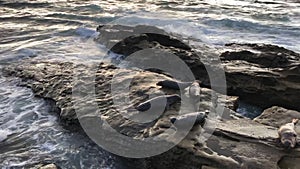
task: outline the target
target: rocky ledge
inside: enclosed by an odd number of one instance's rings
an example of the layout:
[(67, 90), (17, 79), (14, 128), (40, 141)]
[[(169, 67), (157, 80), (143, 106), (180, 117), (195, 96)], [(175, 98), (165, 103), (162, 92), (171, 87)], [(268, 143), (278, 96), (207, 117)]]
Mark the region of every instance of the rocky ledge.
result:
[[(204, 86), (210, 87), (210, 81), (207, 71), (212, 70), (220, 72), (225, 71), (228, 94), (240, 96), (241, 99), (260, 106), (266, 108), (276, 105), (300, 111), (300, 55), (294, 52), (278, 46), (263, 44), (226, 44), (224, 48), (218, 49), (214, 49), (206, 45), (200, 43), (196, 43), (191, 47), (186, 44), (190, 39), (184, 39), (178, 35), (171, 35), (155, 27), (143, 26), (138, 26), (134, 27), (115, 25), (107, 25), (99, 29), (100, 35), (97, 40), (101, 43), (106, 45), (111, 51), (124, 56), (124, 58), (138, 51), (149, 49), (160, 49), (178, 56), (186, 63), (194, 74), (196, 78), (202, 81)], [(147, 63), (149, 58), (140, 58)], [(217, 73), (212, 76), (219, 76)], [(219, 58), (222, 63), (218, 62)]]
[[(132, 52), (151, 46), (173, 52), (185, 61), (197, 78), (203, 81), (199, 111), (210, 111), (206, 124), (215, 124), (204, 126), (194, 126), (183, 140), (171, 149), (162, 154), (146, 158), (149, 168), (200, 168), (236, 168), (244, 169), (297, 168), (300, 155), (300, 147), (286, 151), (278, 142), (277, 130), (279, 126), (291, 121), (295, 117), (299, 117), (299, 112), (278, 107), (273, 107), (264, 111), (262, 115), (253, 120), (239, 116), (235, 111), (238, 103), (238, 97), (222, 94), (205, 87), (210, 87), (205, 64), (210, 63), (211, 68), (220, 69), (220, 65), (215, 65), (212, 57), (217, 57), (218, 52), (214, 52), (206, 46), (201, 47), (203, 57), (200, 62), (197, 51), (164, 32), (160, 34), (143, 34), (143, 45), (135, 45), (141, 35), (137, 35), (114, 45), (113, 49), (120, 54), (128, 55)], [(120, 133), (131, 138), (139, 140), (154, 137), (163, 139), (168, 137), (168, 129), (177, 130), (169, 120), (178, 114), (183, 102), (175, 103), (166, 109), (161, 115), (149, 122), (140, 123), (125, 117), (132, 115), (129, 109), (153, 96), (168, 94), (179, 94), (182, 98), (185, 92), (158, 86), (157, 82), (164, 80), (177, 80), (163, 72), (148, 70), (132, 69), (102, 62), (96, 65), (90, 65), (67, 62), (33, 61), (28, 60), (21, 63), (10, 64), (2, 69), (6, 76), (15, 76), (22, 79), (21, 85), (30, 87), (36, 95), (45, 98), (49, 98), (55, 101), (59, 111), (61, 119), (70, 123), (76, 123), (85, 119), (98, 118), (100, 125), (104, 125), (103, 120)], [(229, 91), (244, 98), (252, 98), (256, 94), (255, 102), (263, 100), (263, 106), (273, 105), (298, 108), (299, 99), (290, 99), (299, 97), (299, 72), (299, 54), (273, 45), (229, 44), (220, 55), (225, 71), (228, 82)], [(118, 31), (122, 36), (123, 26), (111, 26), (103, 28), (102, 36), (109, 35), (112, 31), (117, 39)], [(127, 142), (117, 142), (106, 135), (106, 139), (116, 146), (126, 146)], [(202, 134), (208, 133), (212, 134), (204, 143), (201, 139)], [(125, 53), (121, 53), (128, 43), (137, 48), (131, 48)], [(96, 102), (97, 110), (85, 105), (92, 102)], [(127, 31), (131, 32), (135, 29), (140, 30), (141, 27), (132, 28), (126, 27)], [(90, 130), (95, 133), (99, 132), (97, 128), (90, 126)], [(225, 113), (220, 114), (215, 110), (223, 108)], [(129, 100), (118, 101), (128, 95)], [(121, 92), (113, 91), (117, 87)], [(97, 40), (106, 39), (100, 36)], [(128, 92), (122, 92), (125, 87)], [(263, 98), (268, 97), (268, 103)], [(108, 41), (116, 42), (113, 38)]]

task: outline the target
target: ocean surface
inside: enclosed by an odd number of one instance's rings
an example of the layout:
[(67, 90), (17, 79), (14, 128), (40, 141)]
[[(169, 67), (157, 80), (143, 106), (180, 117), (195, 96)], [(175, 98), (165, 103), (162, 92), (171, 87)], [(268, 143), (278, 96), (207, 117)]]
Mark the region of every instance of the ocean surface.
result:
[[(94, 43), (90, 40), (98, 34), (96, 30), (97, 25), (113, 23), (115, 24), (134, 25), (144, 24), (157, 26), (169, 32), (177, 33), (187, 37), (191, 37), (216, 48), (230, 42), (249, 43), (268, 43), (282, 46), (300, 53), (300, 2), (296, 0), (212, 0), (169, 1), (165, 0), (121, 0), (96, 0), (30, 0), (26, 1), (6, 0), (0, 0), (0, 67), (11, 62), (18, 62), (26, 58), (86, 62), (102, 60), (101, 56), (106, 49), (103, 45)], [(62, 126), (60, 122), (49, 103), (43, 99), (34, 97), (30, 89), (17, 86), (18, 79), (3, 77), (0, 73), (0, 168), (23, 168), (41, 162), (53, 162), (66, 168), (90, 168), (109, 169), (132, 168), (132, 166), (124, 164), (120, 159), (96, 146), (83, 134), (70, 131)], [(253, 118), (262, 111), (258, 108), (242, 103), (239, 112), (244, 115)]]

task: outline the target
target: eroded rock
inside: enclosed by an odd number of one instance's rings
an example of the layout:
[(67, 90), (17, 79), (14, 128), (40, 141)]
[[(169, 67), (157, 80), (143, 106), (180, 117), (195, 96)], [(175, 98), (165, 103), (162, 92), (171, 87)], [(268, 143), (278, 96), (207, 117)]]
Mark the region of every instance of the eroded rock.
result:
[[(140, 26), (134, 27), (115, 25), (107, 25), (99, 30), (101, 34), (98, 38), (98, 42), (104, 44), (115, 53), (123, 55), (122, 59), (138, 51), (149, 49), (159, 49), (176, 55), (186, 63), (194, 74), (197, 79), (202, 81), (202, 85), (206, 87), (210, 87), (210, 82), (207, 70), (214, 72), (222, 72), (224, 67), (229, 95), (239, 95), (242, 100), (261, 106), (265, 108), (275, 105), (293, 109), (300, 111), (300, 101), (298, 98), (300, 94), (300, 55), (294, 52), (278, 46), (262, 44), (227, 44), (224, 49), (218, 50), (209, 47), (199, 43), (192, 48), (185, 44), (188, 40), (174, 34), (168, 34), (162, 30), (154, 27)], [(146, 63), (150, 57), (141, 57)], [(215, 73), (213, 76), (221, 78), (220, 73)], [(216, 60), (221, 59), (222, 64)]]
[(287, 123), (289, 123), (294, 119), (300, 119), (300, 112), (292, 110), (289, 110), (281, 107), (275, 106), (272, 107), (265, 110), (264, 110), (262, 114), (254, 119), (256, 121), (263, 124), (276, 127), (278, 128), (283, 125)]
[(234, 93), (242, 98), (241, 99), (261, 106), (265, 108), (275, 105), (293, 109), (300, 110), (300, 101), (298, 98), (300, 94), (300, 56), (299, 54), (281, 47), (273, 45), (257, 44), (228, 44), (227, 47), (220, 57), (222, 61), (226, 74), (228, 88), (230, 93)]
[[(189, 67), (198, 79), (202, 81), (201, 98), (199, 111), (209, 111), (211, 115), (207, 118), (204, 126), (194, 126), (182, 141), (170, 150), (162, 154), (148, 158), (149, 168), (199, 168), (206, 166), (215, 168), (260, 169), (269, 169), (284, 165), (287, 156), (296, 158), (300, 156), (299, 147), (288, 151), (277, 145), (277, 127), (282, 121), (275, 125), (274, 121), (262, 120), (264, 115), (254, 121), (238, 116), (235, 111), (238, 97), (233, 97), (220, 94), (208, 88), (210, 84), (206, 68), (217, 71), (222, 69), (221, 65), (216, 63), (218, 52), (204, 45), (193, 49), (174, 37), (157, 28), (141, 26), (136, 27), (114, 26), (106, 26), (100, 29), (101, 35), (97, 40), (104, 44), (114, 52), (125, 55), (129, 55), (137, 51), (149, 48), (166, 50), (180, 57)], [(140, 123), (128, 118), (138, 112), (128, 109), (154, 96), (165, 94), (173, 94), (184, 95), (183, 91), (162, 88), (155, 84), (160, 80), (176, 80), (164, 73), (157, 70), (134, 70), (127, 68), (120, 68), (108, 63), (100, 63), (94, 66), (67, 62), (25, 61), (23, 63), (6, 66), (3, 71), (6, 76), (16, 76), (23, 79), (22, 85), (30, 87), (37, 96), (54, 100), (60, 109), (60, 117), (67, 121), (75, 122), (79, 119), (95, 119), (95, 123), (89, 124), (90, 130), (95, 133), (100, 131), (95, 126), (96, 122), (103, 126), (105, 120), (114, 129), (124, 135), (136, 139), (144, 139), (156, 136), (163, 139), (169, 137), (168, 129), (177, 132), (177, 128), (171, 125), (170, 119), (177, 115), (183, 104), (179, 103), (172, 105), (159, 116), (148, 122)], [(264, 106), (277, 104), (281, 106), (292, 107), (299, 109), (299, 54), (290, 51), (273, 45), (229, 44), (221, 55), (222, 65), (225, 69), (229, 92), (237, 94), (253, 103)], [(111, 139), (109, 135), (105, 135), (102, 139), (106, 139), (114, 146), (126, 146), (127, 142), (121, 143), (117, 140)], [(223, 114), (219, 114), (215, 111), (222, 108), (225, 110)], [(203, 141), (204, 134), (208, 135), (208, 140)], [(144, 56), (143, 61), (148, 62), (148, 58)]]
[[(156, 85), (156, 82), (172, 78), (161, 74), (141, 70), (135, 71), (123, 68), (118, 68), (113, 65), (105, 63), (100, 63), (95, 69), (90, 69), (88, 65), (69, 63), (39, 61), (41, 62), (26, 62), (5, 67), (3, 71), (5, 75), (15, 76), (19, 77), (23, 80), (22, 84), (32, 88), (35, 94), (41, 97), (53, 99), (61, 110), (60, 115), (62, 119), (74, 121), (78, 118), (101, 117), (99, 123), (104, 119), (108, 124), (119, 132), (127, 136), (137, 139), (147, 138), (157, 136), (160, 138), (168, 138), (167, 129), (177, 130), (170, 121), (171, 117), (177, 116), (181, 105), (179, 102), (173, 105), (160, 116), (148, 123), (139, 123), (126, 118), (123, 116), (129, 106), (136, 105), (147, 99), (152, 95), (169, 94), (182, 94), (179, 90), (166, 89)], [(201, 98), (200, 111), (210, 111), (213, 115), (206, 120), (207, 125), (203, 127), (197, 126), (193, 127), (186, 137), (177, 145), (165, 153), (147, 159), (151, 168), (183, 168), (199, 168), (202, 166), (208, 166), (218, 168), (252, 168), (267, 169), (277, 167), (277, 162), (286, 155), (293, 156), (299, 155), (299, 149), (297, 148), (288, 153), (276, 145), (277, 131), (276, 127), (263, 125), (259, 123), (246, 118), (241, 118), (235, 115), (234, 108), (238, 97), (232, 97), (226, 96), (227, 99), (214, 101), (212, 95), (223, 96), (207, 88), (201, 88)], [(130, 101), (124, 102), (117, 106), (113, 103), (127, 94), (121, 91), (112, 94), (111, 90), (112, 84), (119, 84), (120, 89), (126, 87), (129, 81), (129, 90)], [(84, 105), (92, 100), (96, 101), (98, 106), (97, 110)], [(215, 114), (215, 107), (225, 106), (225, 110), (223, 115)], [(88, 88), (92, 86), (95, 88), (95, 97), (91, 97), (85, 94), (92, 91)], [(206, 133), (211, 135), (207, 141), (203, 142), (201, 136)], [(77, 92), (82, 92), (84, 95), (77, 95), (73, 93), (77, 85)], [(115, 140), (110, 140), (112, 144), (119, 145), (120, 143)], [(85, 109), (80, 113), (76, 114), (75, 109)], [(91, 130), (99, 131), (95, 126), (91, 124)], [(76, 98), (81, 101), (78, 103), (73, 101), (72, 96)], [(117, 72), (123, 76), (115, 76)], [(107, 135), (106, 139), (111, 139)]]

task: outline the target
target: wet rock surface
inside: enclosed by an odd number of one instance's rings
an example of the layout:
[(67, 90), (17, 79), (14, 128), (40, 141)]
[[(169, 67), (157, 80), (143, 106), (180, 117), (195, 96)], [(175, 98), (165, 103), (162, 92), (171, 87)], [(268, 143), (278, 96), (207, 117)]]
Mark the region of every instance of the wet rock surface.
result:
[[(204, 87), (209, 87), (209, 79), (205, 68), (208, 64), (210, 69), (221, 70), (220, 65), (214, 63), (217, 53), (205, 46), (193, 49), (156, 28), (113, 26), (109, 26), (99, 30), (102, 36), (98, 37), (99, 42), (108, 41), (107, 46), (112, 48), (114, 52), (121, 54), (128, 55), (136, 51), (147, 48), (163, 49), (172, 52), (184, 60), (191, 69), (196, 77), (202, 81), (201, 99), (198, 111), (210, 111), (209, 115), (204, 126), (194, 126), (181, 142), (163, 154), (147, 158), (147, 164), (148, 168), (210, 168), (216, 168), (267, 169), (287, 166), (285, 163), (292, 158), (300, 158), (300, 147), (287, 151), (277, 143), (277, 133), (278, 125), (290, 120), (291, 116), (299, 117), (296, 111), (275, 107), (267, 110), (259, 117), (253, 120), (239, 116), (235, 111), (237, 106), (238, 97), (225, 95)], [(177, 94), (184, 98), (185, 91), (163, 88), (155, 84), (163, 80), (185, 80), (183, 79), (174, 79), (164, 73), (156, 71), (135, 70), (127, 68), (120, 68), (109, 63), (100, 63), (96, 65), (87, 65), (68, 62), (28, 61), (7, 66), (2, 70), (6, 76), (17, 76), (23, 80), (21, 85), (30, 87), (37, 96), (54, 100), (60, 110), (59, 115), (65, 122), (78, 124), (78, 119), (97, 119), (100, 126), (105, 121), (114, 129), (124, 135), (136, 139), (142, 139), (154, 137), (163, 138), (168, 138), (167, 128), (177, 132), (169, 119), (176, 117), (184, 104), (180, 102), (174, 104), (156, 116), (145, 114), (138, 120), (151, 119), (150, 121), (142, 122), (132, 120), (139, 112), (130, 110), (137, 105), (155, 96), (167, 94)], [(299, 75), (299, 54), (272, 45), (228, 44), (220, 56), (224, 67), (230, 93), (237, 93), (240, 97), (252, 99), (254, 103), (263, 101), (263, 106), (274, 105), (285, 106), (298, 109), (299, 83), (297, 79)], [(116, 44), (124, 35), (131, 36), (134, 31), (143, 33)], [(103, 139), (106, 139), (116, 146), (120, 146), (119, 140), (110, 140), (109, 135)], [(99, 129), (92, 124), (89, 129), (96, 133)], [(211, 135), (203, 143), (203, 134)], [(220, 114), (215, 110), (224, 108), (224, 113)], [(189, 113), (189, 106), (186, 107), (184, 113)], [(126, 27), (127, 35), (123, 32)], [(155, 35), (153, 30), (159, 31)], [(147, 29), (150, 33), (144, 34)], [(92, 106), (96, 104), (96, 109)]]

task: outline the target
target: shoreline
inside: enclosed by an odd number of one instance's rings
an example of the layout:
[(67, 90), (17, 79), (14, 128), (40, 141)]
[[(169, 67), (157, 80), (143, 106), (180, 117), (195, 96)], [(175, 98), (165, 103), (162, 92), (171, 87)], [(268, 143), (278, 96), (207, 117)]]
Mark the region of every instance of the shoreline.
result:
[[(226, 113), (217, 122), (217, 126), (207, 144), (199, 145), (197, 139), (200, 129), (198, 128), (188, 134), (186, 138), (166, 153), (146, 159), (152, 168), (158, 168), (163, 165), (167, 168), (174, 168), (208, 166), (218, 168), (273, 168), (278, 166), (278, 162), (288, 156), (298, 157), (299, 147), (289, 152), (285, 152), (282, 147), (276, 145), (277, 131), (277, 126), (272, 126), (272, 121), (277, 118), (285, 118), (280, 123), (288, 122), (291, 117), (280, 114), (277, 107), (272, 107), (273, 112), (278, 115), (263, 117), (270, 109), (265, 110), (262, 115), (253, 120), (236, 116), (234, 108), (226, 107), (227, 103), (231, 104), (237, 100), (230, 100), (228, 95), (220, 104), (225, 107)], [(298, 86), (294, 79), (298, 77), (297, 71), (300, 63), (299, 54), (274, 45), (254, 44), (230, 44), (223, 48), (231, 49), (220, 55), (222, 63), (225, 68), (226, 77), (229, 94), (235, 94), (242, 98), (246, 97), (253, 102), (263, 102), (265, 108), (285, 102), (278, 106), (291, 107), (299, 105), (293, 97), (297, 99)], [(72, 105), (71, 99), (73, 82), (71, 78), (73, 70), (82, 72), (87, 78), (90, 73), (84, 65), (67, 62), (32, 61), (28, 60), (23, 62), (7, 66), (3, 69), (6, 76), (16, 76), (24, 80), (23, 82), (26, 86), (31, 88), (37, 96), (51, 98), (56, 101), (56, 105), (61, 109), (60, 117), (69, 121), (75, 120), (79, 117), (74, 111), (74, 107), (80, 109), (80, 105)], [(101, 63), (97, 69), (96, 90), (98, 98), (97, 104), (101, 107), (100, 116), (106, 116), (107, 121), (117, 130), (128, 136), (140, 138), (159, 135), (165, 130), (165, 126), (170, 126), (167, 120), (180, 105), (176, 105), (167, 110), (164, 116), (153, 123), (141, 125), (122, 119), (120, 113), (110, 104), (113, 96), (108, 92), (113, 75), (118, 71), (127, 72), (133, 71), (125, 68), (118, 68), (113, 64)], [(148, 48), (163, 49), (173, 52), (186, 62), (198, 79), (202, 81), (205, 85), (209, 86), (208, 78), (202, 63), (192, 50), (170, 35), (163, 33), (163, 36), (147, 34), (122, 41), (112, 46), (113, 52), (125, 55)], [(121, 82), (127, 79), (136, 79), (131, 87), (135, 92), (129, 93), (135, 103), (141, 102), (141, 95), (146, 96), (161, 91), (166, 93), (175, 91), (162, 89), (155, 85), (160, 79), (170, 79), (170, 77), (156, 72), (146, 71), (140, 71), (136, 78), (130, 74), (117, 80)], [(202, 109), (211, 111), (213, 101), (208, 97), (211, 90), (204, 87)], [(107, 37), (117, 37), (109, 40), (114, 41), (119, 37), (113, 36), (106, 30), (117, 29), (110, 25), (101, 30), (107, 32)], [(288, 112), (293, 116), (300, 112), (279, 108), (281, 111)], [(131, 29), (138, 32), (140, 28), (125, 27), (125, 30)], [(90, 86), (90, 81), (82, 81), (83, 85)], [(289, 88), (288, 94), (281, 91), (285, 88)], [(203, 52), (209, 51), (207, 47), (202, 47)], [(211, 61), (205, 58), (205, 65)], [(84, 113), (80, 118), (89, 117)], [(261, 54), (254, 53), (253, 50), (258, 50)], [(164, 42), (169, 37), (172, 41)], [(115, 145), (120, 144), (117, 142), (111, 140)], [(107, 38), (100, 37), (100, 41)], [(217, 65), (210, 64), (217, 69)], [(122, 96), (122, 92), (115, 95)], [(119, 27), (120, 34), (124, 35)], [(136, 49), (130, 48), (138, 45)], [(146, 63), (148, 58), (143, 58)], [(268, 97), (268, 103), (264, 102)], [(297, 111), (300, 107), (295, 107)], [(102, 32), (101, 36), (106, 35)]]

